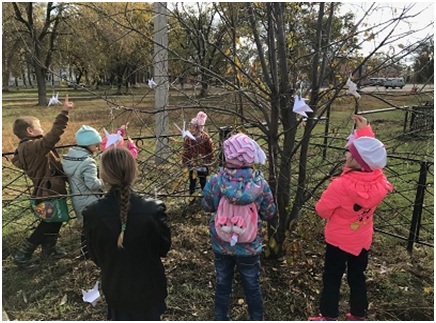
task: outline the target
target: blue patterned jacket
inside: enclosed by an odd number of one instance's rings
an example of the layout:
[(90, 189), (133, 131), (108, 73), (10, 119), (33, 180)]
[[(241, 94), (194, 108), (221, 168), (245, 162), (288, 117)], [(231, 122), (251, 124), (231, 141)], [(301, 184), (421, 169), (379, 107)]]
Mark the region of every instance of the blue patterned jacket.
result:
[(254, 202), (258, 209), (259, 218), (258, 225), (259, 230), (257, 236), (253, 242), (249, 243), (238, 243), (232, 247), (229, 242), (222, 241), (218, 236), (216, 232), (214, 214), (210, 217), (210, 229), (212, 248), (217, 254), (244, 256), (248, 256), (260, 254), (262, 250), (262, 220), (267, 221), (271, 219), (276, 212), (276, 205), (270, 187), (260, 171), (248, 167), (239, 169), (221, 168), (219, 173), (212, 176), (204, 188), (203, 193), (202, 206), (205, 211), (209, 212), (215, 212), (217, 210), (221, 197), (224, 196), (230, 201), (235, 204), (244, 205)]

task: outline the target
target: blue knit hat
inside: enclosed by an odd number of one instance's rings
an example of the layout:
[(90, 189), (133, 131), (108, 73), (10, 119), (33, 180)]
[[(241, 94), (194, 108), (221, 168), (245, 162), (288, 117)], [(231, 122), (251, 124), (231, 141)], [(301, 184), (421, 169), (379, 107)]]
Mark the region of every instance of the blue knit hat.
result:
[(77, 145), (82, 146), (87, 146), (95, 144), (99, 144), (102, 140), (102, 139), (98, 131), (91, 127), (86, 125), (84, 125), (76, 132), (75, 136), (77, 144)]

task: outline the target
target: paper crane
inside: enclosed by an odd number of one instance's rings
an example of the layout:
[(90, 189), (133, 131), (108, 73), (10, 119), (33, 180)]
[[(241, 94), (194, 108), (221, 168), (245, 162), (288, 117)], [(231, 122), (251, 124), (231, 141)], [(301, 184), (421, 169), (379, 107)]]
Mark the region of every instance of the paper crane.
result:
[(307, 112), (313, 112), (313, 110), (306, 104), (305, 100), (308, 100), (297, 95), (294, 96), (294, 101), (293, 112), (294, 112), (303, 116), (307, 118), (308, 117), (306, 113)]
[(353, 82), (351, 81), (350, 76), (347, 80), (346, 84), (348, 87), (346, 94), (347, 93), (352, 95), (358, 99), (362, 98), (361, 97), (361, 96), (357, 91), (357, 85)]
[(154, 78), (152, 78), (148, 80), (148, 84), (149, 88), (153, 89), (153, 88), (157, 86), (157, 85), (153, 79)]
[(63, 104), (59, 101), (58, 97), (59, 95), (59, 91), (58, 94), (57, 92), (55, 96), (53, 93), (53, 95), (49, 100), (48, 106), (56, 104)]
[(178, 127), (177, 124), (174, 123), (174, 124), (181, 133), (182, 134), (182, 138), (185, 138), (187, 136), (193, 140), (197, 140), (196, 139), (191, 133), (189, 130), (185, 130), (186, 126), (186, 121), (184, 121), (183, 124), (183, 130)]
[(98, 289), (99, 281), (97, 281), (93, 288), (91, 290), (85, 291), (82, 288), (82, 297), (83, 301), (88, 302), (92, 304), (92, 306), (95, 306), (97, 302), (100, 297), (100, 294)]
[(110, 134), (104, 127), (104, 132), (107, 139), (106, 145), (106, 149), (110, 147), (112, 145), (116, 146), (120, 140), (124, 140), (123, 139), (119, 133), (117, 132), (114, 134)]

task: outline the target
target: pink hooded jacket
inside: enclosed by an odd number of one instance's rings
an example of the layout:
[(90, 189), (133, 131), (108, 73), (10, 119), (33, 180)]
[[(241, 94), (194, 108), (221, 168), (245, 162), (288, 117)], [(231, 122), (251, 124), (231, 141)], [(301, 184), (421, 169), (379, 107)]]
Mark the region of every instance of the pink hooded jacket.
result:
[[(334, 179), (323, 193), (320, 199), (315, 206), (315, 210), (322, 218), (327, 219), (327, 223), (325, 227), (325, 239), (327, 243), (337, 247), (344, 251), (354, 255), (359, 255), (362, 249), (369, 250), (372, 242), (373, 230), (373, 215), (376, 208), (386, 196), (388, 192), (393, 190), (393, 186), (388, 181), (381, 169), (375, 170), (371, 172), (363, 172), (349, 168), (345, 168), (340, 176)], [(369, 125), (367, 127), (356, 131), (356, 137), (367, 136), (375, 137)]]

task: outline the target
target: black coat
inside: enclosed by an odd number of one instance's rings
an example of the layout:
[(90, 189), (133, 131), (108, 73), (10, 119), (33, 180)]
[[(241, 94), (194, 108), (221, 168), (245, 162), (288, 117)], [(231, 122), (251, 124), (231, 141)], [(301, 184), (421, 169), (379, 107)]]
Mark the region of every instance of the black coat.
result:
[(161, 306), (167, 295), (167, 284), (161, 257), (165, 257), (171, 245), (171, 235), (169, 226), (167, 222), (166, 208), (163, 202), (156, 200), (141, 198), (135, 194), (131, 194), (130, 209), (128, 214), (126, 230), (124, 236), (123, 249), (118, 248), (117, 241), (121, 228), (120, 215), (120, 202), (113, 190), (103, 198), (89, 205), (83, 211), (85, 235), (91, 259), (100, 267), (102, 278), (102, 289), (109, 307), (118, 310), (138, 310), (147, 311), (156, 306)]

